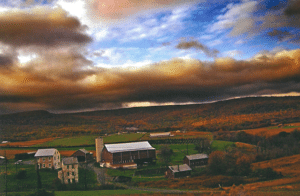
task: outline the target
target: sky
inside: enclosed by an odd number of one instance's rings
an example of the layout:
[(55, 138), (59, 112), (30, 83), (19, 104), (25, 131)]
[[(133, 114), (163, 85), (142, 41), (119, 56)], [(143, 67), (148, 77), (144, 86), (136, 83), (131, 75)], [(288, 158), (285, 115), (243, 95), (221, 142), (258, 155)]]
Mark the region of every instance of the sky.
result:
[(300, 0), (244, 0), (238, 1), (220, 0), (48, 0), (1, 0), (0, 8), (0, 114), (37, 110), (46, 110), (57, 113), (86, 111), (142, 106), (200, 103), (246, 96), (262, 96), (300, 95)]

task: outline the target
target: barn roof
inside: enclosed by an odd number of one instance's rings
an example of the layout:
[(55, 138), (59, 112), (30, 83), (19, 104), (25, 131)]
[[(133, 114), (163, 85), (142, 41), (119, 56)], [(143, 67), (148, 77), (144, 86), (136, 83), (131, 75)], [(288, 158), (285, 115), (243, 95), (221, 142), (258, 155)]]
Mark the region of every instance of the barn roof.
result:
[(192, 169), (186, 164), (182, 164), (184, 165), (179, 165), (169, 166), (169, 167), (173, 173), (185, 171), (191, 171)]
[(62, 158), (62, 163), (65, 165), (78, 164), (78, 160), (77, 157), (65, 157), (67, 158)]
[(89, 154), (91, 152), (86, 151), (88, 150), (83, 149), (79, 149), (79, 151), (83, 152), (85, 154)]
[(155, 150), (155, 148), (154, 148), (150, 145), (148, 141), (145, 141), (141, 142), (134, 142), (128, 143), (110, 144), (105, 144), (105, 146), (108, 152), (112, 153), (121, 152), (131, 151), (142, 150)]
[(38, 151), (36, 152), (34, 156), (36, 157), (47, 156), (53, 156), (57, 150), (53, 148), (51, 149), (38, 149)]
[(205, 159), (209, 158), (207, 154), (195, 154), (191, 155), (186, 155), (186, 157), (190, 160), (192, 160)]
[(171, 134), (171, 132), (162, 132), (160, 133), (150, 133), (150, 137), (164, 137), (172, 135)]

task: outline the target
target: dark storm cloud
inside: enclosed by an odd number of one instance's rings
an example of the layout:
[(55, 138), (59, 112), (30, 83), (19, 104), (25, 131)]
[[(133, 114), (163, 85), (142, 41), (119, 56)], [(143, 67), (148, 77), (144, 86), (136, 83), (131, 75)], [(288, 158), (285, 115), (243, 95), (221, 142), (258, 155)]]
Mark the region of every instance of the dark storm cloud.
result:
[(50, 10), (45, 8), (41, 9), (32, 10), (31, 12), (19, 10), (14, 12), (5, 12), (0, 15), (0, 42), (13, 46), (19, 47), (20, 46), (28, 46), (32, 45), (41, 46), (47, 46), (68, 45), (73, 43), (78, 44), (84, 44), (90, 42), (91, 38), (83, 33), (84, 29), (79, 20), (73, 17), (68, 16), (63, 10), (59, 9)]
[(300, 15), (300, 1), (298, 0), (290, 0), (288, 4), (288, 5), (284, 11), (284, 14), (288, 16), (291, 16)]
[[(2, 111), (8, 111), (8, 106), (12, 110), (16, 110), (16, 108), (28, 108), (31, 104), (33, 108), (47, 109), (53, 111), (74, 111), (112, 107), (120, 107), (122, 103), (147, 101), (164, 103), (165, 102), (174, 102), (203, 101), (226, 98), (236, 96), (241, 96), (266, 93), (271, 92), (281, 93), (300, 90), (300, 50), (282, 51), (276, 53), (266, 52), (259, 54), (248, 60), (237, 60), (229, 58), (219, 58), (212, 62), (205, 62), (194, 60), (173, 59), (168, 61), (164, 61), (134, 70), (123, 69), (119, 68), (107, 69), (98, 69), (94, 68), (88, 71), (79, 66), (76, 72), (81, 76), (73, 78), (66, 77), (62, 74), (70, 75), (74, 74), (73, 57), (69, 58), (60, 56), (68, 66), (64, 67), (59, 73), (53, 73), (53, 69), (46, 69), (42, 70), (34, 69), (19, 69), (6, 75), (1, 73), (0, 90), (2, 93), (0, 100), (0, 107)], [(66, 63), (68, 58), (71, 63)], [(80, 63), (81, 58), (77, 57)], [(57, 65), (56, 61), (53, 65)]]
[(9, 68), (13, 63), (13, 57), (4, 55), (2, 54), (0, 54), (0, 69), (3, 68)]
[(275, 29), (267, 33), (267, 35), (276, 39), (279, 41), (286, 41), (294, 43), (299, 43), (300, 41), (300, 35), (297, 33), (295, 34), (288, 31), (283, 31)]

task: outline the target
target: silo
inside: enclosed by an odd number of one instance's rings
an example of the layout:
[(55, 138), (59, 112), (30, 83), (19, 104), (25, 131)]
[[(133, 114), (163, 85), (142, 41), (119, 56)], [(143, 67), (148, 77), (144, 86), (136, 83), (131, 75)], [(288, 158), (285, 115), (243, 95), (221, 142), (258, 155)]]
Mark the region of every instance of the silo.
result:
[(99, 137), (95, 139), (96, 153), (96, 160), (97, 162), (101, 162), (101, 156), (102, 150), (104, 146), (103, 145), (103, 138)]

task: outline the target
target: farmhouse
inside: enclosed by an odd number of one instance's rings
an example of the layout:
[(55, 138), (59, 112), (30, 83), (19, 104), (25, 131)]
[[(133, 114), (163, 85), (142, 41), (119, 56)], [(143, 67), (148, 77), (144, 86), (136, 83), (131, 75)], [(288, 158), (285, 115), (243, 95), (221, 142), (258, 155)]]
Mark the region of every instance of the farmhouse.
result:
[(190, 167), (194, 167), (206, 165), (208, 162), (208, 155), (206, 154), (195, 154), (191, 155), (186, 155), (183, 160), (183, 164), (184, 163), (190, 166)]
[(171, 132), (163, 132), (159, 133), (150, 133), (150, 137), (152, 138), (159, 137), (167, 137), (171, 136)]
[(78, 161), (79, 162), (83, 162), (87, 161), (87, 162), (93, 159), (93, 154), (84, 149), (80, 149), (78, 150), (70, 156), (73, 157), (77, 157)]
[(60, 154), (57, 149), (53, 149), (55, 148), (51, 149), (40, 149), (35, 153), (34, 157), (36, 158), (37, 164), (39, 169), (43, 168), (47, 168), (56, 169), (60, 168)]
[(155, 148), (154, 148), (150, 145), (148, 141), (144, 141), (142, 142), (121, 143), (117, 144), (105, 144), (102, 151), (101, 156), (101, 161), (103, 164), (104, 162), (107, 167), (114, 167), (114, 165), (119, 165), (119, 167), (123, 167), (130, 164), (141, 165), (146, 162), (150, 163), (156, 160), (156, 155)]
[(75, 182), (77, 183), (78, 181), (78, 161), (76, 157), (67, 157), (62, 159), (62, 171), (61, 169), (58, 173), (58, 177), (61, 181), (61, 182), (65, 184), (69, 184)]
[(182, 164), (184, 165), (180, 165), (170, 166), (167, 168), (166, 175), (167, 178), (177, 178), (186, 177), (191, 175), (191, 171), (192, 169), (186, 164)]

